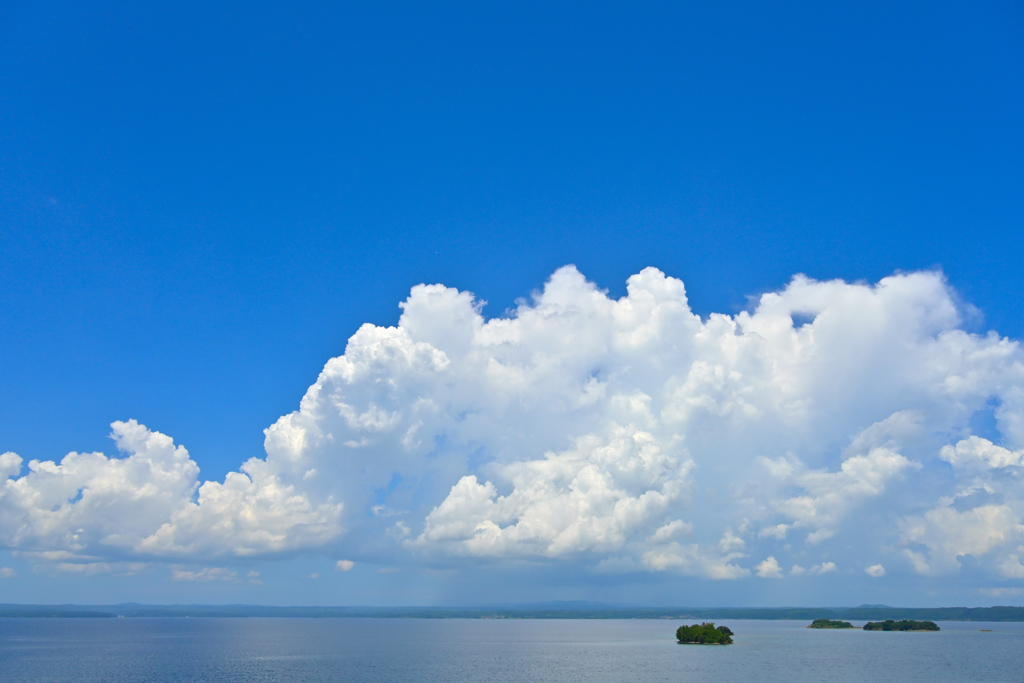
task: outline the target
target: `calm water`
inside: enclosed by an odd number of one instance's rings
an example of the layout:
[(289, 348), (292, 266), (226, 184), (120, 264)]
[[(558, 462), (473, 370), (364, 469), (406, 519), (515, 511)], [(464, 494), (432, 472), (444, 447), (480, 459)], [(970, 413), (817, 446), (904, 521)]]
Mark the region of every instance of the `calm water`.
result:
[(784, 681), (788, 683), (835, 681), (927, 681), (931, 683), (974, 681), (1024, 681), (1024, 623), (940, 622), (940, 633), (893, 633), (807, 630), (807, 622), (722, 620), (737, 633), (732, 647), (679, 645), (674, 642), (675, 620), (516, 620), (326, 619), (132, 619), (0, 619), (0, 681), (7, 683), (60, 681), (121, 683), (155, 681), (207, 683), (277, 681), (329, 682), (414, 681), (418, 682), (495, 681)]

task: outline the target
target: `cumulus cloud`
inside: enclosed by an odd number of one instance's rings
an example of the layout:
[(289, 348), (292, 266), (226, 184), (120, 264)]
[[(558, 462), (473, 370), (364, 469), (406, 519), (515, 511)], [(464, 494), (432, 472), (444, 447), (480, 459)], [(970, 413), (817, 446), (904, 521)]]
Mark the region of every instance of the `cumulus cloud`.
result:
[(887, 482), (908, 469), (920, 468), (920, 464), (912, 462), (900, 454), (888, 448), (873, 448), (867, 454), (851, 456), (842, 462), (838, 471), (808, 470), (795, 458), (768, 464), (768, 471), (783, 483), (799, 489), (799, 495), (779, 500), (772, 505), (777, 511), (793, 521), (789, 524), (780, 524), (763, 529), (757, 534), (761, 537), (785, 538), (790, 529), (809, 528), (814, 529), (806, 536), (809, 543), (816, 544), (835, 535), (835, 526), (844, 519), (852, 508), (862, 501), (877, 497), (883, 493)]
[[(591, 435), (577, 439), (573, 447), (561, 453), (546, 453), (543, 459), (511, 463), (495, 470), (496, 474), (513, 486), (508, 496), (500, 496), (491, 482), (479, 483), (475, 475), (464, 476), (452, 489), (444, 501), (427, 515), (423, 534), (406, 544), (476, 555), (537, 555), (555, 557), (586, 552), (610, 552), (620, 549), (639, 529), (648, 527), (653, 519), (661, 519), (685, 493), (692, 463), (666, 453), (651, 434), (630, 428), (615, 427), (606, 439)], [(677, 520), (657, 530), (651, 538), (668, 540), (676, 530), (684, 530), (684, 523)]]
[[(926, 575), (947, 575), (959, 572), (964, 559), (969, 557), (988, 573), (1006, 579), (1024, 579), (1024, 566), (1018, 560), (1024, 556), (1024, 491), (1021, 479), (1024, 474), (1024, 450), (1007, 448), (982, 437), (973, 435), (941, 448), (939, 458), (951, 465), (957, 486), (953, 490), (937, 499), (934, 507), (923, 514), (909, 515), (900, 520), (901, 534), (899, 545), (916, 572)], [(1005, 405), (998, 412), (1007, 413)]]
[(9, 567), (0, 567), (0, 578), (16, 578), (16, 573), (14, 569)]
[(681, 544), (673, 542), (642, 553), (642, 566), (648, 570), (657, 571), (671, 570), (685, 575), (716, 579), (739, 579), (750, 575), (750, 570), (737, 565), (733, 561), (746, 556), (742, 552), (723, 552), (712, 549), (703, 549), (697, 544)]
[[(930, 510), (920, 517), (912, 516), (903, 521), (903, 543), (909, 546), (903, 550), (921, 574), (938, 574), (956, 572), (960, 566), (958, 558), (969, 555), (975, 558), (994, 554), (997, 572), (1007, 578), (1024, 578), (1024, 570), (1018, 572), (1016, 551), (1024, 540), (1024, 533), (1019, 506), (987, 504), (960, 511), (950, 505)], [(928, 549), (924, 553), (910, 549), (915, 543)]]
[(0, 466), (9, 474), (0, 491), (0, 536), (7, 546), (37, 554), (55, 552), (65, 559), (118, 555), (165, 557), (267, 554), (325, 542), (340, 533), (339, 517), (342, 504), (329, 501), (314, 507), (294, 486), (282, 483), (267, 462), (255, 458), (242, 466), (242, 471), (230, 473), (224, 483), (197, 481), (199, 469), (183, 446), (175, 446), (171, 438), (132, 421), (113, 423), (111, 436), (126, 458), (111, 458), (101, 453), (70, 453), (58, 463), (34, 460), (28, 463), (29, 472), (20, 478), (9, 478), (21, 469), (21, 458), (9, 452), (0, 457)]
[(824, 563), (813, 565), (809, 569), (798, 565), (793, 565), (789, 573), (794, 576), (802, 576), (806, 574), (813, 575), (819, 575), (837, 571), (837, 565), (833, 562), (822, 562)]
[(782, 569), (776, 559), (772, 556), (769, 556), (756, 566), (756, 575), (763, 578), (783, 578)]
[(988, 440), (975, 435), (951, 445), (944, 446), (941, 450), (939, 457), (956, 467), (968, 467), (974, 465), (979, 465), (986, 468), (998, 468), (1021, 467), (1024, 463), (1024, 449), (1013, 451), (994, 444)]
[(865, 572), (870, 576), (874, 578), (879, 578), (885, 576), (886, 571), (883, 565), (879, 564), (875, 564), (865, 568)]
[(337, 570), (343, 572), (347, 572), (352, 570), (355, 564), (353, 561), (349, 560), (342, 559), (337, 561), (335, 566)]
[[(182, 445), (133, 421), (113, 423), (112, 436), (123, 456), (72, 452), (59, 461), (24, 463), (16, 453), (0, 454), (0, 544), (40, 563), (217, 562), (317, 550), (393, 568), (415, 561), (435, 565), (500, 560), (570, 563), (604, 573), (667, 572), (717, 579), (769, 576), (826, 574), (858, 561), (846, 547), (894, 552), (902, 571), (939, 574), (957, 571), (965, 554), (1006, 579), (1023, 571), (1024, 354), (1015, 340), (965, 331), (956, 298), (940, 273), (897, 274), (872, 285), (795, 277), (784, 289), (761, 295), (746, 312), (702, 318), (691, 311), (683, 282), (650, 267), (628, 279), (626, 295), (614, 300), (569, 265), (505, 316), (488, 320), (474, 295), (439, 285), (414, 286), (394, 327), (363, 325), (325, 366), (298, 406), (265, 430), (265, 456), (250, 459), (221, 481), (199, 481), (199, 468)], [(996, 427), (986, 439), (969, 428), (979, 413)]]

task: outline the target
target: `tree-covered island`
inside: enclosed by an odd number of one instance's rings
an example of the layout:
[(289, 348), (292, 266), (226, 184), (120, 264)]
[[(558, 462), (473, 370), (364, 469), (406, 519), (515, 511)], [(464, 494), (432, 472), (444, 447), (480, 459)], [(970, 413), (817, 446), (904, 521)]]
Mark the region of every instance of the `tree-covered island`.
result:
[(940, 629), (938, 625), (931, 621), (924, 621), (904, 620), (896, 621), (890, 619), (880, 622), (869, 622), (864, 625), (863, 630), (870, 631), (939, 631)]
[(816, 619), (806, 628), (821, 629), (851, 629), (855, 627), (850, 623), (845, 621), (825, 619)]
[(683, 644), (733, 644), (732, 638), (733, 632), (726, 626), (715, 627), (714, 623), (703, 623), (690, 626), (682, 626), (677, 629), (676, 634), (678, 643)]

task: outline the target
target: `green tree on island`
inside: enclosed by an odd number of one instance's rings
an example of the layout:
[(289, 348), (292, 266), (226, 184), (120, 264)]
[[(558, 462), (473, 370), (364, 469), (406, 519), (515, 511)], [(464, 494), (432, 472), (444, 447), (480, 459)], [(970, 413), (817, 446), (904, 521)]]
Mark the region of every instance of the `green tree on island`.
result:
[(693, 644), (731, 644), (733, 632), (726, 626), (715, 627), (714, 623), (704, 623), (690, 626), (682, 626), (677, 629), (676, 635), (678, 643)]
[(895, 621), (890, 619), (882, 622), (869, 622), (864, 625), (863, 630), (870, 631), (940, 631), (938, 625), (931, 621), (921, 621), (905, 620)]
[(806, 628), (823, 629), (841, 629), (854, 628), (851, 623), (844, 621), (824, 619), (816, 619)]

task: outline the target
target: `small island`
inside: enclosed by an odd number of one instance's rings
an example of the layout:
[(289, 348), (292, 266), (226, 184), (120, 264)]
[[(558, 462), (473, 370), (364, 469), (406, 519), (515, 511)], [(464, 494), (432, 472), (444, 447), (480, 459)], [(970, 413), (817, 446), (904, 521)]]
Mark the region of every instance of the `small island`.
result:
[(824, 619), (816, 619), (806, 628), (821, 629), (851, 629), (855, 627), (850, 623), (845, 621)]
[(679, 644), (733, 644), (732, 638), (733, 632), (726, 626), (715, 627), (714, 623), (703, 623), (690, 626), (682, 626), (677, 629), (676, 637)]
[(881, 622), (869, 622), (864, 625), (863, 630), (870, 631), (939, 631), (940, 629), (938, 625), (931, 621), (923, 621), (905, 620), (895, 621), (891, 619)]

